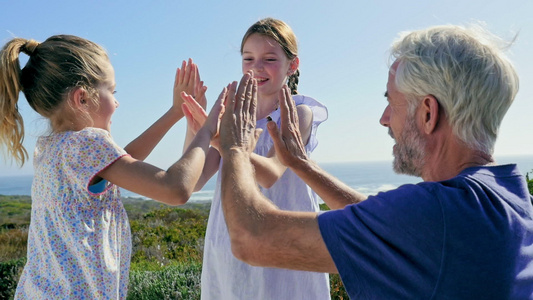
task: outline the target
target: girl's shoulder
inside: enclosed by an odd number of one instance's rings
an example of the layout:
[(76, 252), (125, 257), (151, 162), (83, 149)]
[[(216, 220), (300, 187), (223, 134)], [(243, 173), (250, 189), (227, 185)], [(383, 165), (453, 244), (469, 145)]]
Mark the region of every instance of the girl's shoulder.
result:
[(305, 95), (297, 94), (292, 96), (294, 101), (297, 106), (304, 105), (308, 106), (312, 110), (314, 122), (320, 123), (328, 119), (328, 111), (326, 106), (317, 100), (311, 97)]
[(294, 100), (296, 105), (299, 105), (304, 104), (309, 106), (312, 105), (316, 105), (325, 106), (317, 100), (312, 97), (300, 94), (294, 94), (296, 95), (292, 95), (292, 99)]
[(87, 127), (79, 131), (72, 131), (68, 132), (68, 140), (78, 143), (107, 143), (112, 141), (112, 137), (108, 131), (98, 128), (91, 127)]
[(111, 138), (111, 135), (109, 131), (103, 129), (92, 127), (87, 127), (83, 129), (74, 133), (78, 136), (97, 137)]
[(42, 136), (38, 138), (37, 144), (39, 148), (54, 145), (57, 147), (73, 147), (77, 148), (85, 144), (105, 144), (114, 143), (110, 134), (108, 131), (102, 129), (91, 127), (87, 127), (79, 131), (68, 131), (53, 133), (49, 135)]
[(70, 131), (56, 132), (46, 135), (40, 137), (38, 138), (43, 140), (58, 139), (62, 139), (62, 140), (71, 138), (75, 139), (81, 137), (112, 137), (108, 131), (98, 128), (91, 127), (87, 127), (79, 131)]

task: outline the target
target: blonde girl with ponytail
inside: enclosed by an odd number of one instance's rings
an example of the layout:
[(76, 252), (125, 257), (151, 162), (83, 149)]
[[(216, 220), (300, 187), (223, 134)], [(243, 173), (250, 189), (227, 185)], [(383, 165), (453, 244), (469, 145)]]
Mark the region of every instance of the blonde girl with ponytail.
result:
[[(50, 133), (38, 138), (33, 158), (34, 176), (32, 187), (32, 210), (29, 230), (27, 260), (16, 291), (15, 299), (125, 299), (127, 294), (129, 265), (131, 252), (131, 237), (128, 219), (120, 198), (120, 187), (170, 205), (183, 204), (188, 200), (201, 173), (211, 138), (216, 133), (219, 113), (222, 108), (221, 100), (216, 102), (209, 117), (181, 158), (165, 171), (143, 161), (171, 127), (183, 117), (181, 98), (176, 98), (168, 111), (141, 135), (123, 149), (114, 142), (110, 132), (112, 116), (119, 103), (115, 98), (115, 81), (114, 70), (104, 49), (91, 41), (71, 35), (55, 35), (41, 43), (16, 37), (5, 44), (0, 54), (0, 146), (8, 156), (22, 166), (29, 156), (23, 145), (24, 135), (24, 122), (17, 108), (20, 91), (34, 110), (50, 121)], [(196, 65), (190, 61), (177, 71), (174, 88), (175, 92), (186, 91), (201, 98), (205, 89), (199, 79)], [(20, 52), (29, 55), (29, 60), (21, 70), (19, 62)]]

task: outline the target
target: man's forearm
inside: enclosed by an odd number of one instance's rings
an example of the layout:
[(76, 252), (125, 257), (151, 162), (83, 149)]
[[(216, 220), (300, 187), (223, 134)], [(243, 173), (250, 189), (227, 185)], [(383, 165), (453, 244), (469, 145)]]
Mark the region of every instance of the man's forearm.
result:
[(323, 170), (314, 162), (310, 160), (302, 160), (297, 166), (291, 166), (291, 170), (305, 182), (311, 189), (317, 193), (328, 206), (331, 209), (339, 209), (344, 207), (347, 205), (357, 203), (366, 200), (367, 196), (360, 193), (348, 186), (332, 175)]
[(222, 204), (230, 236), (236, 233), (240, 227), (253, 230), (254, 226), (258, 225), (255, 219), (261, 211), (267, 208), (276, 208), (270, 201), (262, 201), (262, 195), (259, 190), (255, 178), (255, 172), (253, 166), (250, 161), (250, 154), (244, 152), (239, 150), (231, 150), (230, 154), (223, 157), (222, 174)]
[(280, 210), (265, 197), (260, 192), (255, 181), (249, 179), (254, 179), (254, 170), (248, 154), (236, 152), (223, 157), (222, 176), (222, 204), (231, 241), (232, 251), (236, 258), (255, 266), (273, 267), (320, 272), (337, 272), (334, 263), (322, 239), (318, 225), (317, 214), (312, 212), (304, 212), (284, 211)]

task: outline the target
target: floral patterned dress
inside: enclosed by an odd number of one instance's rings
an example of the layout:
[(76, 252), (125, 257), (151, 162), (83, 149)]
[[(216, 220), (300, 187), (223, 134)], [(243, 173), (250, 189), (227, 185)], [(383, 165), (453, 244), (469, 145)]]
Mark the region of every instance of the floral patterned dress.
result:
[(41, 137), (37, 141), (34, 157), (34, 177), (32, 187), (32, 209), (28, 240), (27, 262), (20, 279), (15, 296), (16, 299), (125, 299), (127, 294), (129, 266), (131, 251), (131, 235), (128, 218), (121, 201), (118, 187), (104, 180), (96, 186), (88, 187), (91, 180), (101, 171), (128, 153), (114, 143), (109, 132), (95, 128), (86, 128), (80, 131), (63, 132)]

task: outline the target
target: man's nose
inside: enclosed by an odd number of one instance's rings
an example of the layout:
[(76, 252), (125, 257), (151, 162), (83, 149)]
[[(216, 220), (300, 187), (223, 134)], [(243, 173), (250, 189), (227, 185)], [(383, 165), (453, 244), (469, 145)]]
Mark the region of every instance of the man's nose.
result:
[(380, 119), (380, 124), (385, 127), (389, 127), (390, 123), (390, 105), (387, 105), (387, 106), (384, 111)]

